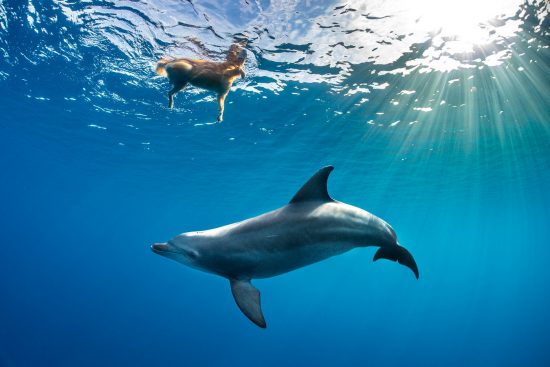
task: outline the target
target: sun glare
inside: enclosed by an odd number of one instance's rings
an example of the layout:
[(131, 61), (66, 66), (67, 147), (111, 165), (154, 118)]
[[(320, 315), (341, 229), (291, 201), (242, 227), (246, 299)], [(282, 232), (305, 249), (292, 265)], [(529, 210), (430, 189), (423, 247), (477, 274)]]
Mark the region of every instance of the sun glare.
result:
[(489, 22), (505, 17), (512, 16), (520, 8), (521, 0), (419, 0), (417, 4), (419, 13), (421, 17), (419, 21), (425, 23), (426, 26), (434, 32), (438, 32), (443, 37), (450, 37), (454, 38), (465, 46), (477, 44), (484, 44), (491, 41), (491, 26), (488, 27)]

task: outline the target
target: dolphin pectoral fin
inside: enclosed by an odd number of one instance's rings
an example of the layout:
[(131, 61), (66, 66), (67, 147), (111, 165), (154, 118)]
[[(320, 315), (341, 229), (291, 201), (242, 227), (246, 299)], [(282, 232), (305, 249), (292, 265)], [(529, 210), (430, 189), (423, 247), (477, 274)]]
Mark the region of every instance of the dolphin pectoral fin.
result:
[(378, 249), (374, 256), (373, 261), (380, 259), (386, 259), (397, 262), (411, 269), (415, 275), (418, 280), (419, 276), (419, 271), (416, 263), (412, 255), (408, 250), (401, 246), (397, 245), (390, 247), (382, 247)]
[(261, 309), (260, 298), (260, 293), (250, 282), (250, 280), (237, 280), (231, 279), (230, 283), (233, 296), (239, 308), (253, 323), (262, 328), (266, 328), (267, 326)]
[(334, 168), (333, 166), (327, 166), (322, 168), (307, 181), (294, 196), (289, 203), (294, 203), (308, 201), (333, 201), (328, 192), (327, 185), (328, 178), (330, 174)]

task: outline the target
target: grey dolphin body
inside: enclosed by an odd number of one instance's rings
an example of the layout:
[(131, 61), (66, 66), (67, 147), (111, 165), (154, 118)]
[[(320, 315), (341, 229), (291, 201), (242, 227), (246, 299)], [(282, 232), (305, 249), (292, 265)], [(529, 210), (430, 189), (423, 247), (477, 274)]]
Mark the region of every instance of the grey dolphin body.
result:
[(229, 279), (234, 298), (241, 311), (253, 322), (264, 329), (266, 325), (261, 308), (259, 291), (250, 284), (251, 279), (272, 277), (343, 253), (357, 247), (380, 246), (374, 256), (374, 261), (382, 258), (392, 260), (409, 267), (418, 279), (419, 274), (417, 266), (411, 254), (403, 247), (399, 245), (395, 232), (388, 223), (364, 210), (332, 199), (327, 192), (327, 181), (333, 166), (328, 166), (321, 169), (307, 181), (286, 206), (247, 220), (208, 230), (181, 234), (166, 243), (156, 243), (151, 247), (154, 252), (194, 268), (219, 275)]

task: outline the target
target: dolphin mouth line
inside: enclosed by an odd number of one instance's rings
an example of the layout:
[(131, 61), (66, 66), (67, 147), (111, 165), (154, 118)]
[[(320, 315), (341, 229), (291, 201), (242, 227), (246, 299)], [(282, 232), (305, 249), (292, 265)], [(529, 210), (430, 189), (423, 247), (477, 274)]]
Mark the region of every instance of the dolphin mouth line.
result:
[(156, 244), (158, 243), (151, 245), (151, 250), (156, 253), (162, 254), (163, 253), (178, 253), (175, 251), (171, 251), (166, 244)]

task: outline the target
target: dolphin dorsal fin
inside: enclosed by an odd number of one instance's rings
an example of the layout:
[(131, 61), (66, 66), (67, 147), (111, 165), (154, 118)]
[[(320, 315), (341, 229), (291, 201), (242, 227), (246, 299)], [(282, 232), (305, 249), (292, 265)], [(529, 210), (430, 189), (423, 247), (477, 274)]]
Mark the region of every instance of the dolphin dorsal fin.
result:
[(333, 166), (327, 166), (322, 168), (309, 179), (294, 196), (289, 203), (295, 203), (307, 201), (333, 201), (333, 200), (328, 193), (327, 186), (327, 181), (330, 174), (334, 168)]

